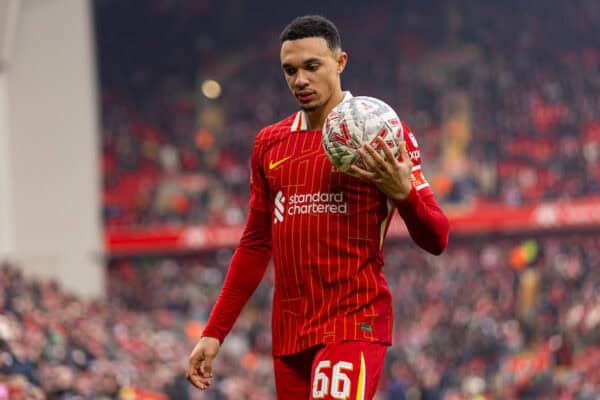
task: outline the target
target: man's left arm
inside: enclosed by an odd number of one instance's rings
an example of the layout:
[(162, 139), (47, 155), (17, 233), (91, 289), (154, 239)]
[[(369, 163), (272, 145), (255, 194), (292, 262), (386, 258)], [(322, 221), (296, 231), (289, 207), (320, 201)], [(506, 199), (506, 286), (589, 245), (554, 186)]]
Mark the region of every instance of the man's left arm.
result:
[[(434, 195), (422, 173), (417, 142), (410, 129), (403, 124), (405, 140), (400, 144), (400, 158), (395, 158), (391, 150), (382, 139), (378, 137), (373, 145), (365, 144), (358, 150), (367, 169), (360, 168), (355, 165), (351, 166), (351, 172), (360, 177), (371, 180), (392, 202), (396, 206), (408, 229), (410, 235), (416, 244), (432, 254), (438, 255), (442, 253), (447, 246), (449, 231), (449, 222), (436, 200)], [(374, 146), (382, 150), (383, 155), (376, 151)]]
[(415, 243), (425, 250), (435, 255), (439, 255), (444, 251), (448, 243), (449, 227), (449, 221), (439, 206), (431, 189), (427, 188), (419, 191), (414, 187), (405, 199), (394, 202), (399, 213), (404, 220), (410, 235)]

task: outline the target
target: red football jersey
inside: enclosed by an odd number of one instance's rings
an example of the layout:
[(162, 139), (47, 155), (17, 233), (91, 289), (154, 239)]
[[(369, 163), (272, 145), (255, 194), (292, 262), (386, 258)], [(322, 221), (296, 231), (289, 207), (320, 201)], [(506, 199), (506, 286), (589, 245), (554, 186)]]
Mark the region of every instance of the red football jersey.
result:
[[(394, 208), (385, 195), (368, 181), (337, 171), (324, 153), (321, 130), (307, 130), (304, 113), (300, 111), (284, 120), (263, 129), (256, 138), (252, 156), (252, 166), (250, 208), (271, 214), (272, 251), (275, 268), (275, 287), (272, 319), (273, 341), (273, 354), (277, 356), (296, 353), (318, 344), (350, 340), (391, 344), (392, 316), (391, 296), (382, 268), (383, 264), (382, 245)], [(430, 190), (422, 174), (417, 142), (410, 130), (403, 124), (404, 135), (413, 164), (413, 186), (418, 190)]]

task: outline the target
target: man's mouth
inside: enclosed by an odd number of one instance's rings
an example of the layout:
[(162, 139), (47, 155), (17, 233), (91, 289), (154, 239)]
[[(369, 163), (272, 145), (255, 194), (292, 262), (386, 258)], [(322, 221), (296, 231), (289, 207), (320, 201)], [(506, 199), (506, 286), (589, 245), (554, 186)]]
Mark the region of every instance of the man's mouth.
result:
[(304, 103), (313, 100), (316, 95), (315, 92), (300, 92), (296, 93), (296, 96), (300, 102)]

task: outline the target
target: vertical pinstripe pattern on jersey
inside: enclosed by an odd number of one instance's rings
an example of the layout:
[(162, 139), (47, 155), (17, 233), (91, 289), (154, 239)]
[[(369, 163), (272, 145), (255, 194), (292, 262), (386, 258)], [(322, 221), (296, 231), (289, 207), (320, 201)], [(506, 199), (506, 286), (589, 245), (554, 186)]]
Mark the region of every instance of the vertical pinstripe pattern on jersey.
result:
[[(290, 262), (289, 255), (289, 251), (280, 251), (281, 258), (280, 273), (287, 277), (282, 279), (286, 284), (286, 304), (282, 304), (282, 307), (289, 307), (290, 298), (288, 296), (294, 291), (289, 288), (292, 284), (288, 277), (292, 277), (288, 270), (289, 269), (294, 267), (293, 262)], [(285, 311), (282, 311), (286, 326), (283, 333), (286, 342), (284, 345), (284, 349), (290, 349), (290, 342), (293, 335), (285, 334), (294, 328), (294, 322), (293, 315), (285, 315)], [(285, 176), (286, 171), (288, 176), (282, 180), (281, 190), (285, 193), (286, 201), (289, 205), (289, 193), (285, 184), (285, 182), (289, 182), (291, 173), (290, 162), (286, 164), (282, 165), (283, 171), (280, 171), (280, 175)], [(287, 133), (287, 140), (279, 142), (277, 150), (279, 155), (278, 159), (289, 156), (289, 149), (292, 138)], [(284, 231), (283, 237), (288, 237), (288, 235), (293, 235), (294, 230), (289, 228), (291, 227), (284, 210), (284, 222), (280, 228), (280, 229)], [(285, 134), (284, 132), (285, 128), (283, 127), (279, 130), (279, 134)], [(285, 142), (285, 147), (282, 153), (282, 147)], [(296, 283), (298, 280), (294, 272)]]
[[(279, 286), (278, 289), (280, 292), (280, 297), (282, 292), (286, 293), (287, 289), (287, 285), (284, 284), (285, 280), (280, 277), (283, 273), (282, 269), (285, 264), (286, 260), (281, 259), (281, 250), (277, 256), (278, 271), (276, 271), (277, 276), (278, 275), (276, 283)], [(292, 327), (287, 326), (288, 322), (284, 319), (284, 324), (278, 324), (279, 332), (279, 338), (285, 338), (285, 330)], [(280, 134), (282, 129), (281, 128), (277, 130), (272, 132), (272, 136), (276, 136)], [(281, 142), (277, 146), (276, 151), (278, 155), (277, 159), (279, 159), (280, 152)], [(278, 228), (282, 230), (285, 229), (286, 225), (282, 225)], [(284, 305), (282, 304), (279, 306), (282, 308), (280, 312), (285, 313), (283, 310)], [(277, 191), (271, 190), (275, 193)], [(280, 246), (280, 244), (277, 245)]]
[[(364, 291), (363, 298), (360, 304), (368, 304), (370, 284), (369, 286), (369, 272), (371, 269), (371, 264), (366, 264), (368, 265), (364, 265), (360, 275), (364, 280), (364, 285), (361, 284), (360, 287), (366, 287), (367, 290)], [(371, 227), (371, 218), (370, 213), (365, 213), (365, 229), (370, 231)], [(368, 307), (363, 309), (362, 315), (370, 314)], [(367, 199), (371, 198), (370, 193), (371, 195), (371, 188), (369, 188)], [(371, 243), (369, 243), (367, 251), (371, 252)], [(365, 331), (362, 331), (363, 336), (365, 335)]]
[[(311, 278), (312, 270), (312, 263), (310, 263), (310, 258), (313, 251), (312, 241), (310, 240), (309, 233), (309, 229), (302, 229), (304, 223), (309, 224), (309, 214), (303, 214), (299, 217), (301, 222), (299, 227), (301, 234), (301, 238), (300, 245), (306, 243), (306, 252), (302, 251), (301, 252), (302, 259), (300, 265), (302, 265), (309, 270), (303, 271), (307, 276), (310, 286), (310, 291), (311, 295), (310, 304), (307, 304), (307, 313), (305, 313), (305, 317), (307, 317), (314, 314), (316, 310), (316, 300), (314, 294), (315, 290), (313, 282), (315, 280)], [(310, 183), (305, 181), (305, 185), (301, 187), (308, 193), (314, 188), (315, 182), (315, 174), (305, 174), (305, 179), (311, 178)], [(302, 131), (302, 152), (310, 151), (307, 147), (307, 143), (310, 139), (310, 133), (306, 131)], [(317, 341), (308, 337), (309, 344), (311, 345)], [(316, 249), (318, 250), (319, 246), (317, 244)]]
[[(314, 256), (312, 250), (307, 253), (310, 262), (306, 263), (309, 269), (308, 274), (314, 277), (315, 270), (316, 268), (319, 279), (317, 288), (321, 293), (321, 299), (323, 296), (323, 280), (321, 277), (320, 265), (317, 263), (315, 266), (312, 262), (313, 259), (319, 260), (321, 255), (319, 251), (321, 247), (319, 243), (315, 243), (316, 257)], [(313, 131), (305, 132), (303, 149), (313, 152), (314, 147), (314, 139), (315, 135)], [(314, 317), (318, 309), (317, 302), (315, 296), (315, 289), (312, 292), (312, 310), (313, 318), (310, 326), (312, 329), (314, 322), (315, 324)], [(312, 192), (317, 187), (317, 174), (313, 173), (309, 175), (311, 180), (307, 192)], [(313, 337), (308, 338), (311, 346), (319, 342), (319, 333), (317, 330), (313, 330)], [(309, 235), (309, 229), (305, 229), (305, 233), (306, 241), (312, 244), (311, 238)], [(311, 221), (311, 214), (306, 214), (303, 217), (308, 225)], [(317, 216), (315, 217), (317, 224), (317, 232), (319, 232), (321, 218)], [(315, 279), (311, 279), (312, 282)]]
[[(273, 241), (279, 274), (277, 300), (296, 299), (291, 303), (274, 304), (275, 317), (273, 334), (277, 336), (273, 350), (275, 355), (292, 354), (320, 343), (341, 340), (379, 340), (386, 343), (390, 340), (391, 318), (388, 295), (378, 298), (378, 294), (390, 292), (380, 284), (385, 279), (378, 263), (382, 234), (389, 225), (384, 196), (374, 187), (339, 172), (333, 172), (320, 150), (320, 132), (301, 127), (297, 132), (290, 132), (290, 125), (296, 114), (266, 130), (261, 140), (262, 153), (260, 159), (265, 173), (273, 172), (267, 183), (271, 195), (283, 188), (286, 198), (285, 223), (275, 225)], [(294, 194), (335, 193), (341, 190), (348, 205), (348, 215), (320, 213), (289, 215), (289, 197)], [(275, 161), (292, 156), (293, 164), (287, 162), (269, 172), (269, 156)], [(361, 327), (361, 323), (370, 324), (372, 329)], [(282, 315), (283, 308), (293, 312)], [(268, 207), (273, 210), (272, 195)]]
[[(314, 243), (310, 235), (311, 229), (311, 214), (305, 213), (295, 217), (300, 221), (298, 226), (299, 234), (300, 251), (298, 257), (299, 260), (298, 265), (302, 268), (301, 273), (305, 282), (308, 281), (310, 288), (310, 302), (305, 295), (304, 306), (305, 312), (303, 316), (304, 320), (302, 321), (303, 333), (306, 333), (306, 328), (310, 328), (310, 324), (307, 323), (314, 317), (316, 309), (316, 299), (314, 295), (316, 289), (314, 281), (311, 276), (313, 265), (311, 261), (313, 256), (313, 252), (318, 251), (319, 245)], [(301, 143), (300, 147), (302, 155), (303, 161), (300, 165), (297, 172), (302, 174), (302, 179), (298, 187), (300, 193), (305, 194), (311, 193), (314, 187), (315, 183), (314, 173), (311, 174), (311, 151), (312, 140), (310, 131), (305, 129), (303, 125), (304, 114), (301, 113), (298, 135), (301, 135)], [(307, 343), (310, 347), (314, 341), (309, 335), (303, 337), (302, 343)]]
[[(374, 299), (378, 296), (379, 288), (379, 281), (378, 272), (380, 269), (378, 265), (376, 268), (371, 268), (371, 275), (373, 280), (374, 294), (370, 299)], [(379, 221), (377, 219), (385, 218), (389, 217), (387, 213), (383, 213), (382, 209), (381, 217), (379, 216), (375, 217), (374, 225), (376, 222), (380, 222), (380, 226), (384, 224), (383, 220)], [(372, 308), (376, 317), (379, 313), (378, 310), (373, 306)], [(382, 250), (379, 247), (376, 249), (378, 257)], [(387, 197), (386, 195), (382, 198), (387, 199)], [(384, 205), (381, 206), (383, 209)]]
[[(282, 179), (282, 185), (281, 189), (285, 192), (287, 207), (284, 208), (287, 210), (289, 206), (289, 190), (283, 190), (289, 188), (284, 182), (290, 182), (293, 169), (290, 165), (293, 165), (294, 159), (294, 148), (293, 139), (288, 133), (287, 140), (279, 142), (279, 149), (283, 147), (283, 143), (285, 143), (285, 147), (283, 151), (279, 150), (280, 156), (278, 159), (282, 159), (285, 157), (290, 157), (289, 161), (282, 165), (281, 175), (285, 176), (284, 172), (287, 172), (287, 177), (284, 179)], [(295, 230), (289, 228), (291, 224), (287, 223), (283, 225), (285, 234), (285, 238), (286, 237)], [(286, 263), (282, 265), (290, 265), (287, 257), (289, 254), (288, 250), (283, 253), (286, 255)], [(284, 213), (284, 221), (289, 217)], [(298, 278), (296, 274), (295, 276), (296, 282), (298, 282)], [(284, 131), (283, 127), (281, 130)]]
[[(293, 306), (296, 300), (291, 300), (297, 296), (301, 296), (300, 291), (300, 282), (301, 278), (299, 278), (297, 265), (294, 260), (293, 255), (290, 259), (291, 252), (287, 249), (295, 249), (289, 242), (284, 242), (285, 249), (281, 250), (286, 257), (286, 262), (282, 266), (283, 272), (286, 276), (285, 279), (289, 286), (295, 285), (291, 280), (292, 274), (294, 277), (296, 290), (290, 287), (288, 294), (293, 294), (292, 298), (287, 299)], [(291, 334), (291, 332), (298, 332), (298, 327), (297, 310), (293, 310), (291, 314), (287, 316), (288, 325), (287, 329), (284, 333), (287, 342), (284, 346), (288, 352), (293, 352), (297, 342), (297, 335)], [(293, 167), (295, 164), (293, 159), (292, 162), (288, 163), (284, 166), (288, 176), (283, 181), (282, 188), (286, 188), (287, 205), (286, 210), (289, 206), (290, 186), (285, 184), (293, 181), (293, 175), (297, 172)], [(287, 140), (285, 140), (285, 147), (284, 156), (294, 156), (297, 137), (292, 133), (287, 133)], [(291, 221), (289, 221), (289, 215), (284, 216), (288, 220), (285, 226), (285, 237), (290, 237), (293, 244), (295, 230)], [(291, 267), (294, 271), (289, 271)]]
[[(364, 300), (365, 304), (369, 303), (369, 300), (373, 298), (371, 291), (372, 284), (369, 281), (373, 281), (375, 289), (377, 289), (377, 282), (374, 276), (374, 267), (373, 263), (369, 263), (364, 272), (364, 277), (366, 285), (365, 298)], [(376, 207), (374, 213), (370, 213), (366, 216), (367, 222), (369, 228), (379, 225), (380, 207)], [(373, 202), (380, 197), (380, 191), (373, 186), (369, 186), (368, 198)], [(370, 235), (368, 250), (370, 259), (376, 256), (371, 252), (375, 251), (373, 240), (376, 239)], [(367, 315), (371, 316), (374, 314), (372, 305), (369, 307), (364, 309), (363, 315)]]
[[(346, 271), (347, 269), (346, 277), (352, 276), (351, 269), (351, 263), (352, 265), (351, 259), (350, 252), (346, 250)], [(350, 246), (352, 241), (350, 233), (350, 228), (351, 226), (349, 217), (347, 215), (345, 219), (346, 229), (346, 233), (347, 231), (346, 237)], [(344, 339), (348, 338), (347, 329), (347, 323), (344, 322), (343, 325), (344, 329), (343, 336)], [(346, 178), (339, 171), (336, 175), (338, 182), (342, 183), (341, 180)], [(349, 286), (350, 284), (350, 279), (346, 279), (346, 285)], [(343, 293), (341, 285), (340, 286), (340, 295)], [(352, 210), (349, 209), (347, 214), (351, 214)]]
[[(366, 287), (360, 304), (368, 304), (369, 297), (370, 291), (370, 286), (369, 279), (372, 271), (371, 262), (363, 267), (361, 275), (364, 279), (364, 286), (362, 285), (360, 287)], [(370, 233), (371, 224), (371, 220), (374, 216), (369, 213), (365, 213), (365, 231)], [(367, 201), (371, 200), (372, 201), (377, 195), (376, 191), (373, 186), (369, 186), (367, 193)], [(370, 253), (372, 249), (371, 241), (372, 239), (370, 234), (368, 236), (369, 241), (365, 250)], [(362, 315), (368, 315), (372, 314), (370, 311), (370, 307), (363, 309)], [(362, 331), (363, 337), (365, 336), (365, 331)], [(371, 257), (371, 254), (367, 255)]]
[[(357, 211), (361, 209), (363, 205), (361, 195), (361, 191), (359, 187), (357, 198)], [(353, 317), (354, 321), (354, 330), (353, 337), (357, 337), (358, 322), (357, 317), (357, 313), (354, 313)], [(360, 215), (357, 215), (356, 219), (357, 223), (357, 232), (362, 232), (361, 227)], [(359, 294), (357, 290), (356, 298), (357, 304), (360, 304)], [(359, 246), (361, 245), (359, 237), (355, 241), (356, 245)], [(354, 271), (354, 273), (357, 277), (358, 280), (361, 277), (358, 275), (358, 271)], [(358, 268), (361, 264), (357, 263), (356, 268)]]
[[(300, 252), (294, 259), (297, 264), (303, 269), (301, 272), (304, 285), (308, 279), (311, 296), (311, 301), (309, 302), (306, 298), (306, 294), (302, 292), (302, 298), (305, 299), (304, 304), (304, 317), (307, 318), (309, 314), (310, 304), (313, 304), (314, 309), (314, 300), (312, 297), (313, 290), (312, 279), (310, 279), (310, 271), (305, 271), (306, 263), (302, 256), (310, 255), (311, 251), (312, 245), (308, 236), (308, 229), (303, 227), (306, 216), (302, 215), (298, 217), (300, 220), (299, 225), (300, 233), (298, 236), (299, 243), (306, 242), (307, 253)], [(303, 154), (306, 150), (306, 143), (307, 137), (306, 132), (296, 134), (301, 136), (296, 136), (296, 148), (300, 147), (300, 153)], [(304, 177), (300, 188), (307, 189), (307, 179), (308, 175), (306, 171), (304, 171)], [(304, 115), (303, 111), (299, 111), (300, 115), (299, 117), (298, 128), (299, 132), (302, 128), (302, 119)], [(302, 145), (300, 145), (300, 138), (302, 138)]]
[[(375, 276), (375, 263), (370, 262), (366, 267), (364, 274), (367, 290), (365, 291), (363, 303), (370, 306), (366, 307), (363, 315), (369, 316), (368, 320), (371, 325), (374, 320), (373, 316), (376, 315), (376, 311), (372, 303), (372, 299), (374, 298), (372, 291), (377, 291), (377, 280)], [(376, 243), (377, 236), (372, 234), (372, 230), (379, 225), (380, 211), (380, 207), (376, 207), (374, 212), (368, 214), (368, 224), (371, 234), (369, 237), (369, 253), (377, 251)], [(370, 191), (369, 197), (373, 203), (377, 203), (377, 200), (380, 195), (380, 191), (373, 186)], [(373, 337), (372, 332), (363, 331), (363, 337), (369, 336), (369, 338)], [(370, 254), (371, 257), (375, 257), (377, 254)]]
[[(340, 234), (341, 229), (337, 225), (336, 230), (336, 237), (335, 242), (339, 249), (341, 245), (341, 241)], [(339, 251), (338, 251), (335, 268), (339, 277), (339, 272), (341, 269), (341, 259)], [(334, 302), (339, 305), (339, 300), (341, 296), (341, 285), (338, 285), (338, 290), (339, 294), (338, 294), (332, 299), (330, 299), (330, 302)], [(337, 337), (337, 331), (336, 333), (338, 323), (335, 319), (332, 321), (333, 329), (333, 333), (334, 337)], [(332, 185), (334, 177), (331, 172), (331, 168), (329, 168), (329, 163), (326, 162), (329, 178)], [(341, 219), (338, 217), (335, 222), (339, 225)], [(339, 187), (339, 184), (334, 186)], [(346, 198), (346, 203), (349, 200)]]
[[(303, 291), (304, 273), (300, 268), (302, 267), (301, 259), (299, 263), (297, 259), (302, 257), (303, 253), (301, 249), (297, 249), (293, 244), (295, 240), (302, 241), (303, 230), (302, 223), (302, 219), (300, 219), (299, 232), (294, 229), (294, 225), (291, 220), (288, 228), (291, 232), (295, 232), (296, 235), (291, 235), (292, 241), (290, 247), (294, 249), (294, 253), (286, 253), (291, 255), (291, 260), (290, 264), (294, 266), (294, 274), (296, 278), (297, 292), (299, 294), (298, 307), (301, 306), (302, 298), (304, 295)], [(294, 338), (290, 342), (289, 352), (297, 352), (299, 347), (297, 331), (298, 333), (300, 330), (300, 323), (299, 316), (295, 316), (293, 329), (287, 333), (290, 338)], [(291, 133), (290, 140), (291, 146), (296, 158), (298, 154), (303, 154), (297, 151), (298, 149), (299, 143), (302, 138), (301, 133), (297, 132)], [(294, 182), (295, 179), (298, 179), (299, 170), (297, 161), (289, 166), (288, 182)], [(298, 132), (301, 128), (301, 121), (303, 113), (299, 111), (299, 122), (297, 128)], [(298, 308), (298, 313), (301, 310)]]
[[(269, 199), (269, 208), (272, 212), (270, 218), (274, 218), (274, 205), (271, 197), (276, 193), (273, 193), (272, 180), (268, 166), (269, 161), (268, 158), (268, 150), (266, 148), (261, 151), (261, 159), (260, 161), (267, 178), (267, 185), (269, 185), (269, 190), (270, 194)], [(280, 284), (280, 277), (281, 271), (276, 268), (279, 263), (279, 253), (276, 248), (276, 243), (272, 243), (273, 250), (273, 256), (275, 259), (275, 275), (277, 290), (282, 291), (283, 289)], [(265, 130), (263, 145), (264, 147), (268, 144), (275, 133), (271, 130)], [(273, 331), (273, 334), (277, 334), (280, 339), (282, 336), (282, 328), (281, 324), (277, 324), (275, 328), (278, 332)], [(273, 222), (271, 219), (271, 232), (273, 232)], [(281, 346), (281, 342), (277, 345)]]
[[(327, 311), (326, 315), (322, 314), (322, 317), (325, 317), (323, 323), (323, 318), (318, 322), (325, 335), (325, 327), (330, 318), (330, 312), (331, 302), (336, 300), (334, 299), (327, 299), (325, 293), (323, 286), (322, 272), (319, 264), (319, 276), (321, 284), (321, 301), (323, 305), (327, 302)], [(331, 282), (331, 246), (327, 245), (326, 250), (327, 266), (328, 282)], [(326, 232), (327, 236), (331, 235), (330, 224), (331, 219), (335, 217), (329, 212), (326, 216)], [(321, 173), (319, 179), (319, 185), (326, 188), (325, 181), (325, 176), (326, 168), (321, 168)], [(321, 134), (317, 135), (313, 135), (313, 139), (315, 142), (315, 149), (321, 142)], [(331, 183), (327, 186), (331, 189)], [(321, 218), (317, 218), (317, 222), (321, 220)], [(318, 225), (318, 232), (320, 228)]]
[[(385, 224), (387, 225), (387, 220), (391, 215), (390, 211), (386, 210), (386, 214), (384, 214), (383, 210), (378, 210), (376, 214), (373, 215), (373, 226), (375, 226), (375, 223), (379, 222), (381, 226)], [(377, 298), (379, 290), (379, 284), (378, 277), (376, 271), (375, 264), (369, 269), (371, 277), (373, 281), (374, 293), (369, 300)], [(378, 202), (380, 205), (380, 209), (387, 206), (387, 196), (382, 195), (378, 190), (379, 189), (374, 189), (373, 198), (377, 199), (379, 195), (379, 198), (385, 199), (385, 203)], [(370, 306), (373, 311), (372, 315), (377, 317), (378, 313), (374, 306)], [(376, 251), (381, 253), (381, 247), (378, 247)], [(377, 220), (382, 217), (384, 218), (380, 221)]]
[[(326, 256), (327, 260), (327, 282), (332, 282), (332, 271), (331, 246), (327, 246), (327, 252)], [(325, 323), (330, 322), (331, 310), (331, 303), (336, 299), (328, 299), (325, 297), (325, 293), (323, 293), (323, 301), (327, 303), (327, 309), (325, 319)], [(331, 224), (331, 219), (335, 217), (331, 214), (327, 214), (326, 223), (326, 232), (329, 237), (332, 233), (330, 226)], [(324, 185), (324, 180), (325, 168), (321, 168), (321, 185)], [(336, 244), (339, 248), (339, 245), (336, 241)]]
[[(296, 251), (292, 260), (296, 270), (300, 278), (300, 286), (306, 281), (306, 272), (304, 269), (307, 254), (310, 254), (310, 243), (305, 240), (305, 215), (295, 215), (293, 221), (290, 225), (290, 229), (294, 229), (295, 233), (291, 246), (296, 247)], [(294, 169), (290, 171), (290, 181), (294, 183), (294, 193), (297, 193), (298, 189), (305, 187), (306, 173), (302, 174), (302, 160), (294, 164)], [(293, 133), (292, 139), (297, 153), (303, 155), (303, 147), (306, 141), (306, 137), (301, 130), (301, 119), (303, 115), (300, 111), (299, 116), (299, 121), (297, 131)], [(300, 318), (306, 318), (307, 313), (305, 308), (304, 315), (299, 317), (296, 321), (293, 331), (286, 333), (294, 338), (294, 342), (291, 344), (290, 353), (298, 350), (294, 347), (298, 345), (299, 334), (302, 330), (303, 320)], [(301, 298), (306, 295), (302, 292), (300, 302), (306, 302)]]

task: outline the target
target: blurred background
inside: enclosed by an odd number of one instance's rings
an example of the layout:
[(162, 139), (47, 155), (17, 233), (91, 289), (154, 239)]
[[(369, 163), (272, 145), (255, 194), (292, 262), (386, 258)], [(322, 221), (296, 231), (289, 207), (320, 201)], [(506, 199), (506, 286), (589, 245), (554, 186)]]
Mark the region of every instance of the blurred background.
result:
[(485, 2), (472, 0), (357, 1), (250, 2), (227, 0), (0, 0), (0, 399), (274, 399), (270, 338), (271, 268), (240, 317), (216, 360), (214, 388), (204, 393), (191, 389), (184, 375), (188, 355), (202, 331), (223, 280), (247, 214), (250, 150), (257, 130), (296, 111), (279, 66), (279, 31), (296, 15), (320, 13), (337, 23), (350, 62), (342, 77), (343, 87), (353, 93), (377, 97), (392, 105), (418, 138), (426, 176), (451, 221), (450, 245), (442, 257), (429, 256), (412, 244), (401, 219), (396, 215), (385, 246), (386, 272), (395, 303), (394, 345), (389, 349), (377, 399), (448, 400), (534, 399), (595, 400), (600, 398), (600, 8), (598, 0)]

